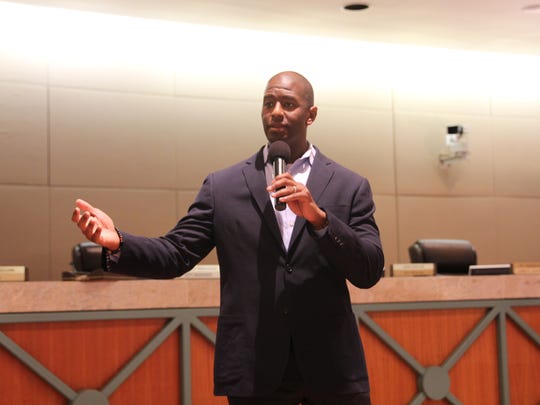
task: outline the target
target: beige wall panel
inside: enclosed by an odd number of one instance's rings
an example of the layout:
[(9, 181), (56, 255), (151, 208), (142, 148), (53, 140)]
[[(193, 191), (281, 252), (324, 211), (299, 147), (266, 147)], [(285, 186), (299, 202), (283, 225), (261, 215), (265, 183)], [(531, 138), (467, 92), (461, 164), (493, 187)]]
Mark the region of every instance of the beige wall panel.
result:
[(0, 183), (9, 184), (46, 184), (48, 180), (48, 170), (47, 107), (47, 92), (45, 87), (36, 85), (25, 85), (0, 83)]
[[(282, 66), (259, 68), (249, 70), (249, 65), (240, 71), (222, 67), (233, 56), (225, 54), (221, 60), (216, 60), (214, 64), (208, 67), (198, 65), (190, 66), (181, 62), (176, 71), (176, 94), (180, 96), (191, 96), (209, 98), (247, 100), (261, 102), (267, 82), (272, 76), (281, 71), (290, 69), (289, 65)], [(374, 61), (372, 64), (362, 62), (362, 75), (358, 75), (358, 68), (346, 73), (340, 65), (340, 74), (321, 78), (318, 70), (308, 67), (299, 67), (298, 72), (306, 77), (313, 85), (315, 97), (315, 104), (321, 106), (339, 106), (369, 108), (390, 110), (392, 106), (392, 92), (391, 83), (383, 73), (384, 67)], [(198, 60), (195, 56), (194, 63)], [(220, 69), (215, 68), (220, 65)]]
[[(463, 54), (442, 49), (432, 49), (428, 57), (425, 53), (420, 53), (417, 59), (412, 52), (404, 55), (399, 65), (399, 70), (394, 71), (394, 88), (395, 102), (394, 106), (397, 111), (429, 112), (449, 114), (467, 114), (488, 115), (490, 111), (490, 86), (489, 77), (486, 73), (486, 64), (482, 55), (469, 54), (466, 59), (468, 63), (459, 63), (465, 59)], [(448, 69), (450, 65), (454, 69)]]
[(127, 61), (116, 61), (97, 57), (91, 61), (79, 61), (78, 59), (52, 60), (50, 68), (50, 85), (55, 86), (125, 92), (148, 93), (174, 95), (174, 70), (172, 66), (150, 66), (143, 63), (131, 63)]
[(498, 258), (497, 252), (496, 215), (495, 203), (492, 198), (438, 197), (398, 197), (398, 222), (400, 253), (400, 260), (409, 262), (408, 247), (418, 239), (429, 238), (436, 238), (465, 239), (470, 241), (477, 250), (479, 264), (496, 263)]
[(396, 211), (396, 197), (387, 195), (374, 195), (374, 200), (376, 207), (375, 219), (379, 228), (383, 249), (385, 256), (385, 268), (388, 270), (391, 264), (397, 262), (399, 257), (398, 250), (397, 220)]
[(521, 88), (519, 92), (514, 92), (513, 89), (495, 90), (495, 93), (492, 98), (492, 107), (493, 115), (500, 116), (511, 116), (532, 117), (536, 117), (540, 116), (540, 85), (536, 86), (532, 86), (525, 89)]
[[(383, 66), (375, 60), (370, 61), (364, 60), (360, 65), (348, 72), (343, 70), (342, 66), (336, 68), (339, 74), (331, 75), (327, 75), (318, 81), (317, 76), (312, 81), (315, 94), (315, 103), (321, 108), (329, 106), (350, 108), (355, 107), (369, 109), (391, 110), (392, 106), (392, 84), (389, 75), (388, 69)], [(339, 62), (347, 64), (346, 58), (341, 58)]]
[(14, 44), (0, 43), (0, 81), (12, 81), (39, 84), (46, 84), (47, 80), (47, 63), (45, 59), (38, 56), (35, 52), (31, 54), (27, 51), (23, 51)]
[(260, 103), (243, 101), (196, 99), (181, 98), (176, 101), (176, 113), (179, 124), (176, 136), (177, 142), (177, 155), (178, 159), (177, 172), (178, 179), (177, 188), (183, 189), (198, 190), (204, 179), (209, 173), (229, 166), (254, 154), (266, 143), (266, 138), (262, 127), (260, 115)]
[(372, 110), (361, 110), (353, 108), (333, 108), (325, 107), (320, 109), (318, 118), (309, 129), (308, 138), (320, 148), (322, 152), (339, 163), (369, 179), (374, 193), (383, 194), (394, 193), (395, 189), (392, 126), (392, 117), (390, 113)]
[(29, 280), (49, 280), (49, 269), (50, 259), (49, 255), (50, 241), (49, 198), (49, 192), (47, 188), (41, 187), (0, 186), (0, 229), (2, 230), (0, 238), (0, 265), (25, 265), (29, 271)]
[(533, 71), (523, 72), (524, 64), (518, 69), (524, 74), (520, 75), (506, 75), (503, 83), (498, 82), (493, 86), (492, 95), (492, 111), (493, 115), (500, 116), (540, 117), (540, 81), (538, 78), (538, 70), (540, 66), (537, 66)]
[(535, 261), (540, 262), (540, 199), (499, 198), (495, 200), (496, 210), (497, 250), (497, 256), (498, 262), (505, 263), (509, 263), (517, 261)]
[[(199, 190), (198, 187), (196, 191), (178, 191), (177, 196), (176, 215), (178, 220), (187, 214), (189, 208), (195, 199)], [(173, 225), (177, 223), (175, 222)]]
[[(408, 114), (402, 113), (395, 116), (397, 174), (398, 194), (448, 195), (493, 195), (493, 173), (491, 121), (488, 117), (422, 114)], [(466, 132), (465, 137), (470, 154), (466, 159), (454, 161), (447, 165), (439, 164), (439, 154), (444, 151), (446, 139), (447, 125), (464, 125)]]
[[(223, 99), (248, 100), (260, 102), (268, 79), (275, 74), (284, 70), (297, 70), (301, 73), (307, 74), (301, 66), (307, 64), (303, 61), (307, 52), (299, 47), (291, 49), (279, 49), (280, 58), (269, 57), (274, 51), (259, 45), (267, 41), (270, 34), (254, 31), (234, 30), (222, 30), (210, 33), (206, 30), (199, 33), (194, 29), (189, 35), (197, 35), (196, 40), (183, 42), (181, 51), (174, 49), (178, 54), (175, 73), (175, 95), (184, 96)], [(215, 35), (220, 35), (220, 40), (216, 42)], [(291, 38), (290, 44), (296, 42)]]
[(495, 193), (499, 196), (513, 196), (540, 197), (540, 161), (539, 157), (540, 145), (540, 119), (514, 119), (494, 118), (493, 124)]
[[(214, 99), (225, 99), (246, 100), (262, 102), (262, 98), (267, 81), (275, 72), (264, 73), (258, 70), (231, 71), (224, 69), (222, 65), (227, 63), (231, 56), (225, 56), (225, 59), (217, 60), (211, 66), (191, 65), (187, 64), (182, 61), (176, 69), (175, 80), (175, 94), (184, 97), (200, 97)], [(193, 55), (193, 63), (200, 63), (198, 57)]]
[(55, 88), (51, 89), (51, 184), (57, 186), (80, 186), (154, 188), (172, 188), (177, 186), (175, 164), (176, 155), (175, 144), (178, 131), (177, 109), (174, 98), (60, 89)]
[(52, 188), (51, 193), (51, 249), (52, 263), (51, 278), (56, 279), (60, 278), (61, 272), (70, 270), (71, 250), (75, 244), (85, 241), (86, 239), (71, 220), (72, 212), (75, 206), (75, 199), (81, 198), (104, 211), (112, 217), (117, 227), (122, 230), (134, 234), (152, 237), (162, 235), (172, 228), (176, 222), (176, 193), (171, 190), (134, 190), (71, 188)]
[(405, 84), (398, 84), (395, 88), (395, 107), (396, 111), (405, 112), (427, 112), (440, 113), (488, 115), (490, 111), (489, 96), (485, 93), (470, 94), (461, 88), (447, 88), (441, 87), (436, 83), (429, 87), (417, 87), (409, 83)]

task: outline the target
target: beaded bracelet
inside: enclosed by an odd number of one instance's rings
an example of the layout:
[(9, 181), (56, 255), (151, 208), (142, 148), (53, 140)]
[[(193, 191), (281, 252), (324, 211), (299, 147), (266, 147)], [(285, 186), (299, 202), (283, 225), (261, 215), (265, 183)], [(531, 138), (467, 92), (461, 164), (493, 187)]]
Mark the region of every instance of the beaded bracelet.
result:
[(115, 231), (116, 231), (120, 241), (119, 243), (119, 247), (113, 251), (109, 251), (111, 255), (112, 253), (113, 255), (119, 253), (122, 247), (123, 243), (123, 237), (120, 231), (116, 228), (115, 227)]

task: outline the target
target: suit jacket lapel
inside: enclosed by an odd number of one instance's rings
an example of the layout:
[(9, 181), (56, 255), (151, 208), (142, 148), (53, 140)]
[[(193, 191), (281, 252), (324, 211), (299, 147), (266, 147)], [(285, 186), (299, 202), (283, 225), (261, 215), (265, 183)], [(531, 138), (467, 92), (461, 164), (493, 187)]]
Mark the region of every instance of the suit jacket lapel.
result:
[(243, 168), (243, 172), (247, 186), (256, 202), (258, 207), (265, 222), (269, 228), (272, 234), (283, 251), (285, 251), (285, 249), (275, 214), (268, 191), (266, 190), (267, 182), (266, 184), (265, 165), (262, 152), (262, 148), (253, 158), (247, 161), (247, 165)]
[(314, 200), (318, 202), (334, 174), (334, 170), (332, 168), (332, 161), (325, 156), (317, 149), (317, 153), (315, 156), (308, 181), (306, 185), (310, 191)]

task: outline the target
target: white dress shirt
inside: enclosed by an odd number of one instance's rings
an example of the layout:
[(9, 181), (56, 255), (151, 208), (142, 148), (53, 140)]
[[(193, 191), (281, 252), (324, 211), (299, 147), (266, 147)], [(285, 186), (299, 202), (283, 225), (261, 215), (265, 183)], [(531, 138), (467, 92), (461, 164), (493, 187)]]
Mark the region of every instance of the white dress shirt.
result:
[[(309, 144), (308, 150), (299, 158), (294, 162), (286, 165), (286, 171), (290, 173), (295, 181), (304, 185), (305, 186), (309, 177), (314, 158), (316, 154), (316, 150), (313, 145)], [(288, 250), (292, 233), (297, 216), (293, 213), (287, 205), (284, 211), (279, 211), (275, 209), (275, 200), (270, 194), (270, 198), (272, 202), (282, 237), (285, 248)], [(266, 145), (263, 151), (263, 155), (266, 162), (265, 170), (267, 185), (270, 185), (274, 176), (274, 172), (272, 162), (268, 161), (268, 145)]]

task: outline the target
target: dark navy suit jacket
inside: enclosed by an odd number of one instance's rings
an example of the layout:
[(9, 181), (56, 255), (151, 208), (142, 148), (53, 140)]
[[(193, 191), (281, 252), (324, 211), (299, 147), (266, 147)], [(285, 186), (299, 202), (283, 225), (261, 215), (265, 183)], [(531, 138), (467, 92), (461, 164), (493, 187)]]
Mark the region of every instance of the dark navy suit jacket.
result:
[(247, 396), (266, 394), (276, 389), (282, 378), (292, 343), (300, 372), (307, 387), (317, 391), (332, 393), (368, 392), (369, 387), (365, 361), (356, 319), (352, 312), (346, 279), (359, 288), (368, 288), (374, 285), (382, 275), (384, 260), (379, 234), (373, 215), (375, 209), (369, 184), (366, 179), (330, 160), (317, 150), (307, 185), (318, 205), (326, 211), (328, 220), (327, 232), (319, 238), (303, 218), (297, 218), (288, 251), (284, 247), (266, 184), (262, 150), (250, 158), (233, 166), (211, 174), (207, 177), (188, 213), (169, 233), (159, 238), (147, 238), (124, 233), (120, 259), (111, 269), (115, 272), (155, 278), (176, 277), (190, 270), (215, 247), (219, 260), (221, 279), (220, 311), (216, 341), (214, 378), (216, 395)]

